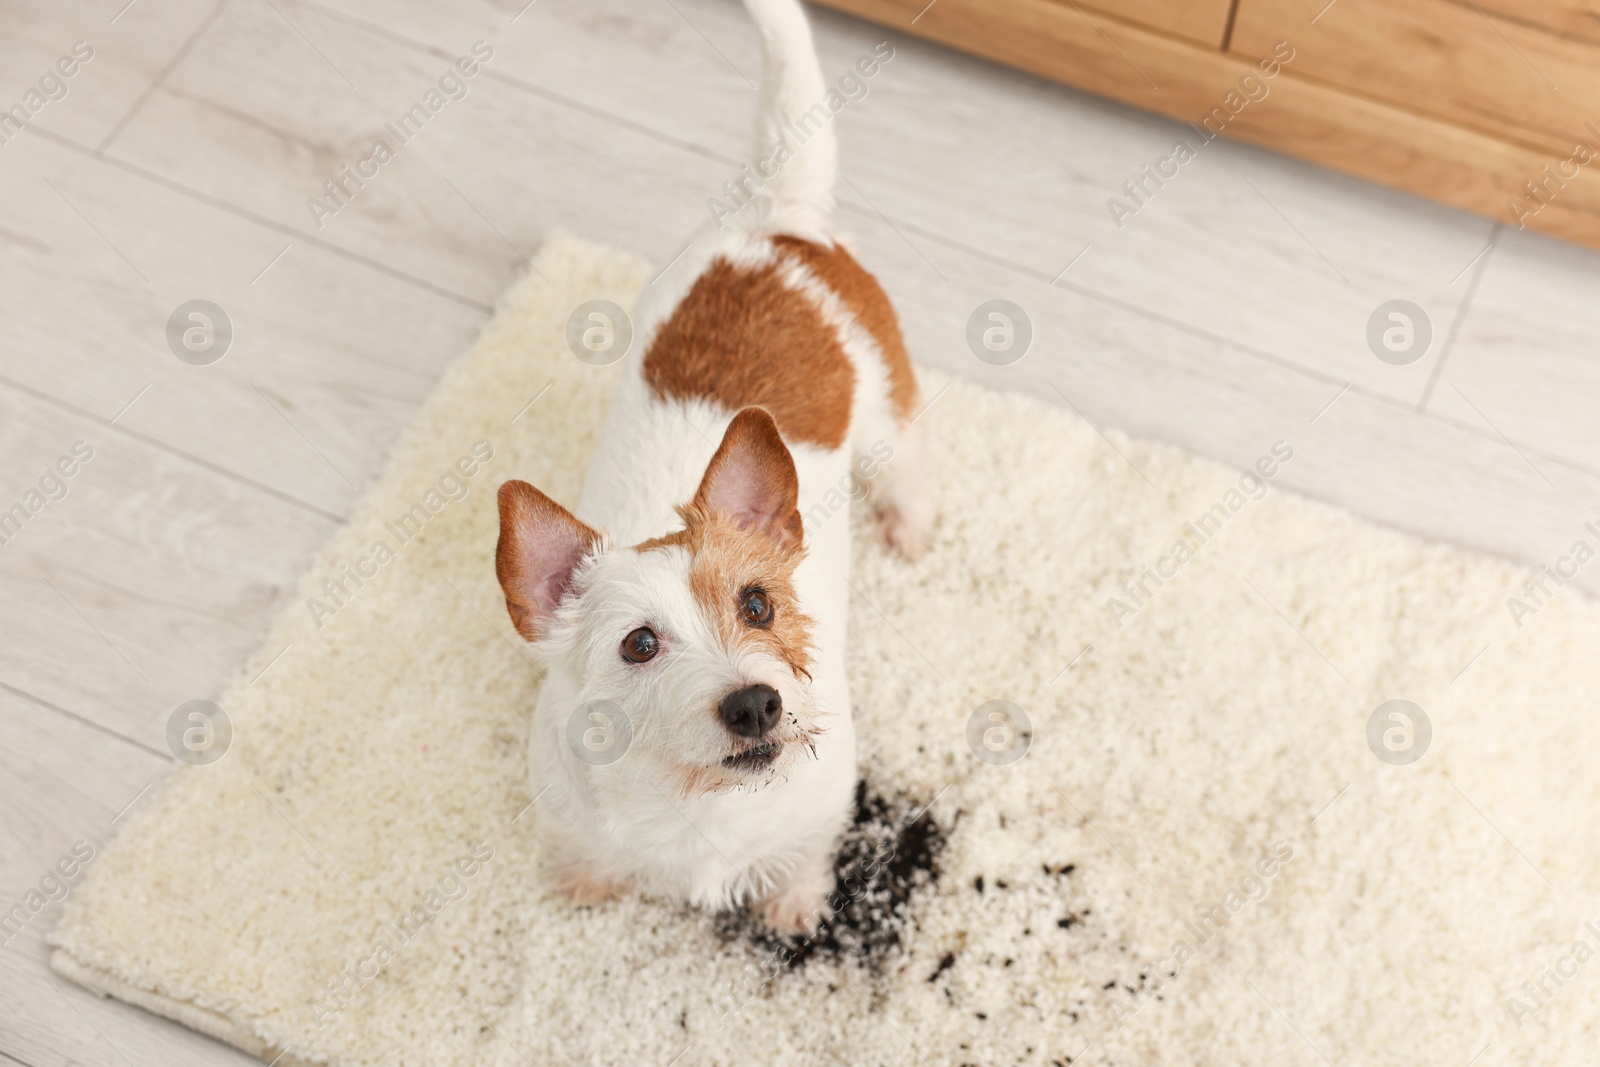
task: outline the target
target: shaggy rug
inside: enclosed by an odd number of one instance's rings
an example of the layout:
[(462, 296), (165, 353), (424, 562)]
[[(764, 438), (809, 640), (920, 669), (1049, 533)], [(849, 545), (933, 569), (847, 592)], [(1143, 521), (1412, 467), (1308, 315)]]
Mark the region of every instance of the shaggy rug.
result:
[(1600, 806), (1600, 611), (1568, 589), (1529, 600), (1519, 568), (1373, 527), (1277, 488), (1300, 443), (1264, 441), (1250, 470), (1228, 470), (1169, 447), (1101, 432), (1064, 411), (925, 374), (926, 422), (940, 474), (935, 547), (914, 566), (887, 555), (856, 508), (856, 556), (852, 660), (864, 782), (840, 866), (838, 920), (810, 942), (772, 942), (745, 921), (631, 895), (584, 910), (557, 899), (541, 880), (525, 770), (525, 727), (541, 678), (508, 621), (492, 567), (497, 483), (517, 475), (572, 503), (619, 370), (576, 359), (566, 344), (569, 315), (591, 299), (628, 305), (650, 271), (638, 258), (557, 236), (425, 406), (379, 480), (322, 552), (260, 650), (213, 705), (178, 708), (168, 735), (183, 758), (86, 874), (54, 935), (58, 972), (286, 1065), (753, 1064), (1580, 1064), (1600, 1046), (1600, 858), (1593, 823)]

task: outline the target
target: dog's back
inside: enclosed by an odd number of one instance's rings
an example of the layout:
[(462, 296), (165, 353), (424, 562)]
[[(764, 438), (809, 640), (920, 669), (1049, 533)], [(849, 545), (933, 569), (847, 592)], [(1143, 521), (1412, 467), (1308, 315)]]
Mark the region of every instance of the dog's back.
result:
[[(615, 445), (597, 455), (584, 501), (600, 509), (639, 483), (639, 454), (626, 441), (647, 441), (660, 466), (661, 499), (650, 513), (615, 517), (645, 537), (695, 485), (670, 474), (674, 464), (695, 477), (734, 413), (751, 405), (768, 409), (801, 466), (802, 512), (811, 527), (842, 516), (837, 496), (870, 493), (891, 544), (912, 556), (924, 549), (933, 516), (921, 474), (922, 453), (911, 424), (918, 411), (917, 386), (895, 312), (879, 284), (837, 239), (832, 223), (837, 156), (834, 116), (804, 13), (796, 0), (745, 0), (762, 39), (763, 67), (754, 156), (734, 183), (746, 195), (739, 209), (706, 225), (646, 288), (635, 305), (634, 332), (643, 341), (604, 436)], [(809, 486), (803, 457), (817, 451), (846, 462), (819, 463)]]

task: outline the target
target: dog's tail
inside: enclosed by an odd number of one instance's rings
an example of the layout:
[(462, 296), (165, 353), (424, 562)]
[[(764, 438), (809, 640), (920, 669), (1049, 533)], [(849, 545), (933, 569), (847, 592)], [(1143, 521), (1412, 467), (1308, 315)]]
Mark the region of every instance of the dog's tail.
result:
[(754, 197), (765, 228), (826, 233), (832, 214), (837, 152), (832, 113), (825, 103), (826, 90), (807, 18), (798, 0), (743, 0), (762, 38), (763, 69), (753, 168), (762, 183)]

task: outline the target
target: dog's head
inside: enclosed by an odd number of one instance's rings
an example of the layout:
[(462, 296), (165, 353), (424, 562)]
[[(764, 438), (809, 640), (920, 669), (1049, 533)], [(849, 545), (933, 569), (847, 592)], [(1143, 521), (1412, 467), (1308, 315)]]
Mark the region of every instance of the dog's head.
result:
[(798, 603), (792, 576), (804, 553), (796, 468), (771, 416), (761, 408), (746, 408), (733, 419), (692, 501), (678, 509), (684, 528), (630, 547), (616, 547), (527, 482), (507, 481), (499, 491), (500, 533), (495, 564), (513, 624), (577, 690), (574, 711), (603, 702), (626, 713), (632, 730), (631, 759), (651, 761), (687, 795), (762, 783), (807, 754), (824, 725), (809, 688), (810, 622)]

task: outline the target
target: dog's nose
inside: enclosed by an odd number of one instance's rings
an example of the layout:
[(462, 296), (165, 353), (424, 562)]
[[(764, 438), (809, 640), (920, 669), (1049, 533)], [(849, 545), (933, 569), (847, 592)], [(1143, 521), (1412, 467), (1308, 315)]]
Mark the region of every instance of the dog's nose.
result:
[(728, 728), (740, 736), (755, 737), (765, 734), (776, 724), (781, 713), (782, 703), (780, 694), (770, 686), (758, 684), (733, 691), (723, 698), (719, 709), (721, 718)]

